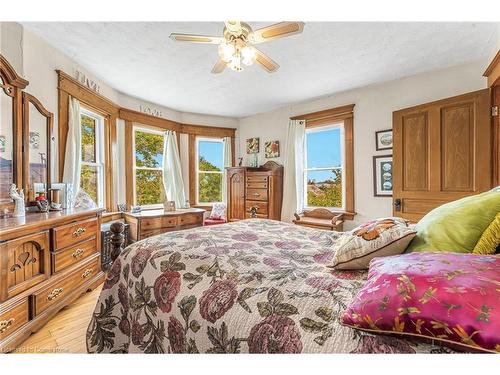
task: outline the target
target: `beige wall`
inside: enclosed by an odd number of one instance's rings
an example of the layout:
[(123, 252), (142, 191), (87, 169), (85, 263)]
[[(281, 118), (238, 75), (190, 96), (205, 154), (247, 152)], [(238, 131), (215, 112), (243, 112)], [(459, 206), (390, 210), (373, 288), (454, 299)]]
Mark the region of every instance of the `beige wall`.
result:
[[(357, 214), (354, 221), (347, 224), (349, 228), (356, 224), (374, 218), (392, 215), (392, 198), (373, 197), (372, 164), (372, 156), (390, 154), (391, 151), (375, 151), (375, 131), (392, 128), (392, 112), (399, 109), (464, 93), (485, 88), (486, 82), (482, 75), (489, 61), (477, 61), (477, 62), (440, 71), (418, 75), (384, 83), (352, 90), (306, 102), (296, 104), (273, 111), (240, 119), (239, 128), (240, 156), (244, 157), (244, 166), (250, 163), (245, 151), (245, 139), (253, 137), (260, 137), (260, 147), (259, 162), (264, 164), (264, 142), (271, 140), (280, 140), (280, 155), (284, 155), (286, 128), (290, 117), (348, 104), (355, 104), (354, 113), (354, 147), (355, 207)], [(283, 158), (272, 159), (282, 164)]]

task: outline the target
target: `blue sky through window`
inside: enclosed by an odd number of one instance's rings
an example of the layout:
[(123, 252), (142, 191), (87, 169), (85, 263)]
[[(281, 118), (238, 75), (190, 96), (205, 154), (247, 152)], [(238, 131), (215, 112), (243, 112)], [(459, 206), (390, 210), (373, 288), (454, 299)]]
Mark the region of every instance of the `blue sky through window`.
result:
[[(341, 166), (341, 128), (333, 128), (328, 130), (308, 132), (306, 134), (307, 156), (307, 168), (319, 168)], [(319, 182), (331, 178), (332, 174), (330, 171), (317, 171), (309, 176), (317, 182)]]
[(221, 170), (223, 170), (223, 146), (222, 142), (203, 141), (199, 141), (198, 153), (200, 157), (204, 157), (207, 161), (217, 167)]

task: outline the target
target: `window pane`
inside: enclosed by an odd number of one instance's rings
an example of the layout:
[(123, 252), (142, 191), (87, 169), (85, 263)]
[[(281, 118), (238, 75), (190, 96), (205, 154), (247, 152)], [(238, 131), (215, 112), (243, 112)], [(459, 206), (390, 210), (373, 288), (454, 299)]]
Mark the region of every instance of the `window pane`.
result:
[(331, 207), (342, 208), (342, 175), (341, 170), (327, 170), (325, 171), (307, 171), (307, 206), (314, 207)]
[(306, 132), (307, 152), (307, 169), (314, 168), (337, 167), (341, 166), (341, 133), (340, 128), (327, 129), (329, 130), (310, 132)]
[(162, 171), (158, 170), (144, 170), (136, 169), (136, 205), (143, 205), (160, 204), (165, 201), (165, 196), (163, 183), (162, 178)]
[(161, 167), (163, 163), (162, 161), (163, 155), (164, 140), (163, 135), (140, 131), (135, 131), (135, 149), (136, 167), (147, 167), (154, 168)]
[(94, 166), (82, 165), (81, 168), (81, 179), (80, 186), (92, 199), (98, 205), (98, 167)]
[(82, 154), (82, 161), (94, 163), (96, 162), (96, 146), (95, 148), (96, 137), (95, 133), (96, 129), (96, 121), (95, 119), (84, 114), (82, 114), (81, 117)]
[(199, 171), (223, 171), (223, 146), (222, 142), (200, 141), (198, 144), (199, 166)]
[(199, 179), (198, 202), (201, 203), (222, 202), (222, 173), (209, 173), (199, 172)]

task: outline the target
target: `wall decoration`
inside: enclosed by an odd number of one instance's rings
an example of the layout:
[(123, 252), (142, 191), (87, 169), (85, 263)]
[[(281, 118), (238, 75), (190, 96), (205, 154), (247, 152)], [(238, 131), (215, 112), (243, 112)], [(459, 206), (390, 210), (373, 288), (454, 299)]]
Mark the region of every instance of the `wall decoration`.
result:
[(38, 132), (29, 132), (29, 147), (32, 149), (39, 149), (40, 141), (40, 133)]
[(162, 117), (162, 112), (159, 110), (153, 107), (140, 105), (139, 108), (140, 112), (157, 117)]
[(83, 73), (77, 70), (75, 72), (75, 79), (88, 88), (97, 93), (100, 93), (100, 88), (99, 84), (95, 81), (89, 78)]
[(254, 154), (259, 152), (259, 138), (251, 138), (246, 140), (246, 150), (247, 154)]
[(0, 135), (0, 152), (4, 153), (5, 152), (6, 144), (6, 136), (2, 135)]
[(376, 151), (392, 149), (393, 147), (393, 133), (392, 129), (387, 129), (389, 130), (378, 131), (375, 133), (376, 137)]
[(380, 156), (373, 156), (373, 170), (374, 192), (374, 196), (381, 197), (388, 197), (392, 196), (393, 192), (393, 159), (392, 155), (382, 155)]
[(268, 158), (276, 158), (280, 156), (279, 141), (280, 140), (274, 140), (276, 141), (271, 141), (265, 142), (265, 157)]

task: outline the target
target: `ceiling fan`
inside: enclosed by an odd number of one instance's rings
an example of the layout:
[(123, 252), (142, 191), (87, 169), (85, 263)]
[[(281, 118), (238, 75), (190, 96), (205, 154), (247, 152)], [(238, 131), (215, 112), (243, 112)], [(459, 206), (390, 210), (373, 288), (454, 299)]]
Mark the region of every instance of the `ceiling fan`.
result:
[(222, 72), (226, 66), (235, 71), (242, 71), (244, 65), (248, 66), (256, 62), (269, 73), (275, 72), (280, 66), (268, 56), (254, 46), (268, 41), (301, 33), (304, 26), (304, 22), (283, 22), (275, 24), (253, 31), (251, 27), (246, 23), (237, 21), (226, 21), (222, 37), (212, 36), (171, 33), (170, 38), (175, 41), (210, 44), (219, 44), (218, 51), (219, 59), (213, 68), (211, 72), (217, 74)]

